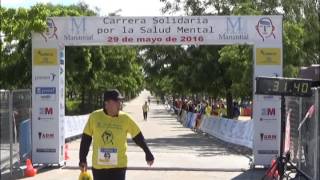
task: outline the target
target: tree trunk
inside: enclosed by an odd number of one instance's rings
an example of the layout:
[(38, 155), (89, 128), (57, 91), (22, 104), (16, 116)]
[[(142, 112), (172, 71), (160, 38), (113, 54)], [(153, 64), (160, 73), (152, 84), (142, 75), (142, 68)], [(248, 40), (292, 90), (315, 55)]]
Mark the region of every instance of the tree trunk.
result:
[(92, 90), (89, 90), (88, 97), (88, 108), (90, 112), (93, 111), (94, 108), (93, 107), (92, 98), (94, 97), (92, 97), (94, 93), (93, 92)]
[(227, 90), (226, 99), (227, 103), (226, 101), (227, 105), (227, 117), (230, 119), (234, 118), (233, 117), (233, 99), (232, 94), (230, 90)]
[(81, 92), (81, 107), (80, 110), (81, 108), (81, 113), (84, 113), (85, 109), (85, 88), (80, 88), (82, 89)]

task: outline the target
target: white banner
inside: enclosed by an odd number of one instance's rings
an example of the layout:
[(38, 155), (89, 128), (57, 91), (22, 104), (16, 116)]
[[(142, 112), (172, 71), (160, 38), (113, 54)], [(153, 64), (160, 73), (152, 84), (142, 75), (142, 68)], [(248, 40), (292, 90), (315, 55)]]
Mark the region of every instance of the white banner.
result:
[(230, 119), (222, 118), (214, 116), (203, 116), (202, 119), (200, 127), (201, 130), (224, 141), (231, 143), (240, 145), (245, 146), (249, 148), (252, 148), (252, 144), (253, 140), (252, 141), (253, 134), (252, 129), (253, 125), (253, 121), (252, 120), (246, 121), (241, 121)]
[(268, 44), (282, 43), (282, 16), (193, 16), (143, 17), (130, 17), (112, 16), (110, 17), (56, 17), (48, 18), (48, 22), (49, 28), (47, 32), (41, 34), (45, 41), (50, 41), (51, 39), (58, 40), (66, 45), (71, 45), (75, 46), (82, 45), (156, 45), (163, 44), (167, 45), (190, 44), (242, 44), (246, 43), (251, 44), (261, 43)]
[(271, 97), (265, 96), (256, 97), (255, 106), (255, 110), (253, 115), (254, 119), (254, 132), (253, 136), (254, 148), (253, 146), (254, 160), (255, 164), (266, 165), (270, 165), (271, 161), (275, 156), (279, 155), (280, 145), (280, 135), (281, 109), (281, 105), (280, 101), (274, 100), (266, 100)]
[[(34, 38), (32, 40), (32, 148), (32, 159), (34, 163), (63, 164), (64, 129), (63, 125), (64, 121), (64, 73), (60, 70), (64, 70), (64, 62), (60, 61), (64, 58), (64, 46), (62, 47), (57, 46), (58, 41), (45, 42), (44, 39)], [(38, 34), (33, 34), (33, 37), (38, 37)]]
[[(254, 157), (253, 164), (256, 165), (260, 165), (269, 166), (273, 158), (280, 155), (281, 119), (281, 115), (280, 111), (281, 107), (281, 101), (279, 96), (261, 95), (254, 95), (253, 106), (253, 118), (254, 122), (253, 131), (253, 153)], [(260, 76), (282, 76), (282, 42), (277, 45), (256, 44), (254, 51), (255, 62), (254, 75), (254, 90), (256, 89), (255, 85), (255, 77)]]

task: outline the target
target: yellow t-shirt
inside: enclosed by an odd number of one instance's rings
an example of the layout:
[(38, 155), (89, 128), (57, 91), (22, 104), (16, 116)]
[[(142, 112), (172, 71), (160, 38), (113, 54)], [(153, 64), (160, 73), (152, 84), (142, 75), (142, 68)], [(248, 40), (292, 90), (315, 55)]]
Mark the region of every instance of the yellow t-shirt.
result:
[(212, 115), (211, 114), (212, 108), (209, 106), (208, 105), (205, 109), (205, 114), (208, 116)]
[(131, 116), (124, 112), (120, 111), (118, 117), (113, 117), (106, 115), (102, 109), (93, 112), (90, 114), (89, 119), (84, 129), (84, 133), (92, 137), (93, 141), (93, 149), (92, 162), (93, 168), (97, 169), (108, 168), (118, 168), (127, 167), (127, 162), (128, 162), (126, 153), (127, 147), (127, 134), (129, 134), (133, 137), (140, 133), (140, 129), (131, 117)]

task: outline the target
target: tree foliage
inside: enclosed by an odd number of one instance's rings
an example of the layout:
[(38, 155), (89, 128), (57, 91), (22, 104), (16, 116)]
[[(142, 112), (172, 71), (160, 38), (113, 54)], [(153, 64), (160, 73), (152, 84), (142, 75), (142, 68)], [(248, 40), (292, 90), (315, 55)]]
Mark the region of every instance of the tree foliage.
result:
[[(67, 100), (80, 100), (80, 112), (86, 113), (96, 108), (101, 106), (101, 104), (96, 104), (96, 99), (101, 99), (102, 92), (108, 88), (117, 88), (122, 92), (130, 96), (134, 96), (142, 89), (144, 84), (141, 66), (141, 60), (137, 59), (139, 49), (135, 47), (100, 47), (66, 47), (65, 53), (66, 59), (66, 94)], [(5, 89), (31, 88), (31, 61), (31, 32), (43, 32), (46, 27), (46, 18), (58, 16), (94, 16), (98, 14), (94, 11), (89, 9), (87, 4), (80, 3), (76, 5), (66, 6), (47, 4), (38, 4), (28, 9), (21, 8), (17, 9), (8, 9), (1, 7), (1, 32), (3, 35), (1, 41), (1, 62), (0, 71), (1, 75), (0, 84), (0, 88)]]
[[(307, 66), (313, 64), (319, 64), (320, 43), (319, 38), (320, 31), (319, 26), (319, 2), (314, 0), (300, 0), (296, 1), (288, 0), (275, 1), (263, 0), (213, 0), (161, 0), (164, 4), (162, 11), (165, 13), (182, 13), (185, 15), (283, 15), (283, 54), (284, 76), (289, 77), (293, 77), (297, 76), (301, 66)], [(253, 74), (252, 47), (245, 45), (237, 45), (233, 46), (216, 47), (208, 46), (190, 46), (184, 49), (183, 57), (167, 58), (172, 61), (177, 61), (179, 58), (179, 66), (176, 68), (170, 67), (171, 72), (170, 76), (166, 74), (169, 78), (160, 79), (167, 82), (162, 85), (169, 84), (170, 92), (181, 92), (181, 95), (190, 94), (201, 94), (219, 97), (226, 98), (228, 102), (228, 107), (232, 106), (233, 98), (240, 99), (249, 99), (252, 95), (252, 78)], [(154, 56), (154, 61), (149, 69), (157, 72), (163, 64), (159, 59), (165, 54), (166, 58), (171, 56), (167, 54), (157, 50), (158, 55)], [(148, 73), (150, 86), (155, 87), (157, 91), (166, 89), (158, 85), (158, 81), (152, 81), (153, 77), (159, 74)], [(146, 49), (151, 52), (155, 49)], [(170, 64), (167, 60), (165, 63)]]

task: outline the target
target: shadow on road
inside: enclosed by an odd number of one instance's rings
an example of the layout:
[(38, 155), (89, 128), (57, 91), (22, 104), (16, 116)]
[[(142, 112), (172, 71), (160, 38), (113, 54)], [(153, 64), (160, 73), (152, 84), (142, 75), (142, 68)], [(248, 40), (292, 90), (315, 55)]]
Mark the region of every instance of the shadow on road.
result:
[[(194, 151), (198, 152), (198, 156), (208, 157), (211, 156), (216, 156), (227, 155), (231, 153), (234, 153), (243, 155), (250, 159), (251, 159), (252, 152), (247, 148), (228, 143), (222, 141), (216, 138), (208, 136), (209, 135), (198, 133), (193, 133), (180, 135), (170, 138), (156, 138), (147, 140), (148, 145), (153, 149), (179, 150), (179, 151), (184, 150)], [(130, 139), (127, 143), (134, 146), (134, 144)]]
[(236, 177), (235, 177), (230, 180), (259, 180), (263, 177), (266, 170), (264, 169), (250, 169), (242, 173)]

